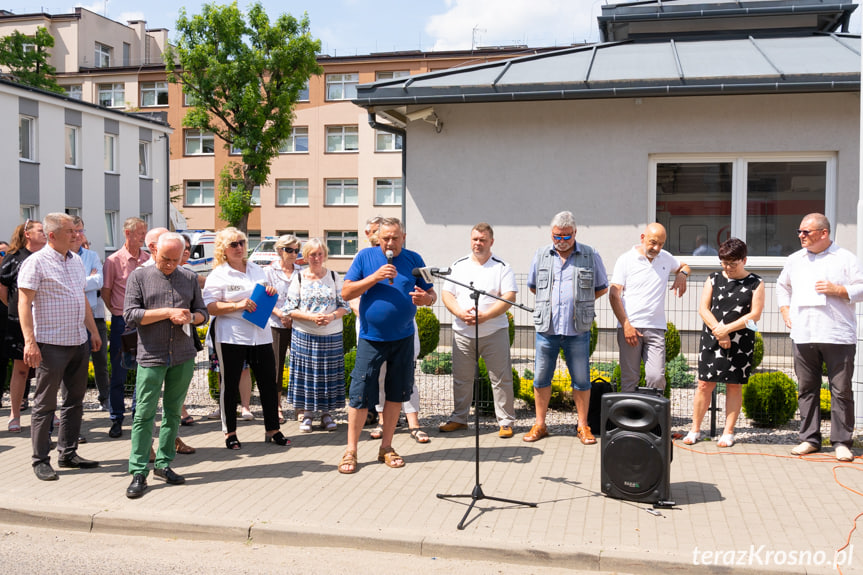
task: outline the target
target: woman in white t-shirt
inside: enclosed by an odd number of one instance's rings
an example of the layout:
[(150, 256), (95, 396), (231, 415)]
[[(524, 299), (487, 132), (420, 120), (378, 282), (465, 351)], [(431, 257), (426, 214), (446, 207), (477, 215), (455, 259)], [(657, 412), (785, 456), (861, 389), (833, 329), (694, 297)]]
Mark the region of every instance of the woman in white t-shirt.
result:
[(221, 382), (220, 405), (221, 418), (226, 447), (233, 450), (242, 448), (236, 434), (236, 407), (239, 383), (245, 361), (256, 377), (265, 421), (265, 442), (289, 447), (290, 442), (279, 429), (275, 366), (270, 327), (262, 328), (242, 318), (244, 310), (252, 312), (258, 307), (251, 297), (256, 284), (266, 285), (268, 295), (276, 295), (276, 289), (268, 285), (264, 270), (252, 262), (247, 261), (247, 240), (245, 234), (231, 226), (217, 233), (214, 242), (214, 258), (217, 266), (207, 278), (203, 292), (204, 301), (213, 320), (211, 331), (214, 335), (215, 350), (219, 361)]
[(308, 267), (295, 274), (290, 286), (285, 311), (293, 320), (293, 331), (291, 343), (289, 398), (298, 412), (303, 412), (303, 418), (299, 426), (301, 432), (312, 432), (312, 415), (316, 410), (321, 412), (321, 426), (330, 432), (337, 427), (329, 411), (345, 407), (344, 355), (341, 318), (351, 310), (341, 296), (342, 277), (323, 266), (328, 254), (327, 246), (318, 238), (313, 238), (304, 245), (302, 252)]

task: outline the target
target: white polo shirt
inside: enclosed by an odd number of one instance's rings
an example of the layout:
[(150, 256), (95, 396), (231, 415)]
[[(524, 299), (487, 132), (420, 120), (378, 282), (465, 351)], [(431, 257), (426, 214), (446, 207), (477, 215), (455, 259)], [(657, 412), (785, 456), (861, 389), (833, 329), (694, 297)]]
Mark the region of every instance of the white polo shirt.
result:
[(681, 266), (680, 261), (663, 249), (652, 262), (638, 251), (638, 245), (619, 257), (615, 265), (611, 283), (623, 286), (622, 298), (625, 310), (630, 323), (635, 328), (666, 330), (665, 303), (669, 275)]
[[(238, 302), (250, 297), (256, 284), (267, 285), (267, 278), (263, 269), (249, 260), (246, 264), (246, 273), (238, 272), (226, 262), (213, 269), (208, 276), (202, 293), (205, 305), (215, 302)], [(272, 333), (268, 325), (264, 330), (242, 318), (243, 309), (215, 317), (215, 337), (218, 342), (240, 345), (255, 345), (272, 344)]]
[[(484, 265), (480, 265), (470, 256), (460, 259), (453, 263), (451, 278), (455, 280), (468, 285), (472, 282), (475, 288), (497, 296), (510, 292), (519, 292), (511, 267), (503, 261), (497, 258), (492, 254)], [(474, 304), (470, 290), (443, 279), (443, 289), (455, 296), (459, 306), (464, 309), (472, 308)], [(479, 324), (479, 337), (484, 337), (504, 328), (508, 328), (508, 320), (505, 313)], [(462, 335), (473, 338), (475, 334), (475, 326), (469, 326), (459, 318), (453, 318), (453, 330)], [(494, 299), (484, 295), (479, 297), (478, 306), (480, 312), (485, 311), (498, 302)]]

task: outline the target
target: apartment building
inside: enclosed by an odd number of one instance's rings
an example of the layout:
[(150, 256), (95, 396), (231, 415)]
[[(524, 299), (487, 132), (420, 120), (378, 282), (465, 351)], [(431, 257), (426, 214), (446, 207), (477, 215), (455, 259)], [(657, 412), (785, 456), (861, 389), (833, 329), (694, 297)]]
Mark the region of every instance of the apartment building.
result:
[[(374, 215), (401, 216), (403, 207), (402, 156), (403, 141), (399, 136), (370, 128), (367, 111), (351, 103), (360, 84), (498, 60), (515, 55), (545, 51), (518, 46), (437, 53), (414, 51), (338, 57), (320, 56), (318, 60), (325, 73), (310, 79), (307, 90), (296, 107), (293, 133), (273, 163), (269, 182), (252, 193), (256, 206), (249, 218), (248, 229), (253, 245), (262, 237), (292, 232), (301, 237), (320, 237), (328, 241), (331, 268), (344, 272), (356, 251), (363, 246), (362, 230), (366, 219)], [(30, 34), (42, 25), (56, 38), (51, 63), (57, 70), (58, 82), (66, 88), (70, 97), (115, 109), (162, 113), (174, 130), (170, 143), (170, 186), (173, 206), (188, 229), (218, 229), (226, 225), (218, 216), (219, 174), (227, 164), (240, 158), (213, 134), (181, 127), (187, 108), (180, 86), (167, 82), (161, 55), (168, 41), (167, 29), (148, 30), (144, 21), (120, 23), (80, 7), (70, 14), (13, 14), (0, 10), (0, 36), (16, 30)]]

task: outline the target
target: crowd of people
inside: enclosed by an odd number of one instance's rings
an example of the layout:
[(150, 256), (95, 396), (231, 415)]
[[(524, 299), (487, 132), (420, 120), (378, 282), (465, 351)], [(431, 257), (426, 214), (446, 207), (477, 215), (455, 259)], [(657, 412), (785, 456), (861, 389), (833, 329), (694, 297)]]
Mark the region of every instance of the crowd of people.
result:
[[(236, 405), (242, 403), (242, 419), (253, 419), (246, 394), (250, 372), (256, 379), (264, 422), (264, 442), (278, 448), (290, 447), (282, 405), (285, 364), (289, 369), (286, 398), (295, 411), (301, 434), (313, 431), (317, 416), (323, 431), (338, 429), (333, 412), (347, 407), (347, 445), (337, 469), (345, 475), (358, 471), (357, 448), (365, 423), (378, 421), (370, 436), (381, 441), (377, 460), (394, 469), (406, 465), (391, 443), (402, 409), (413, 439), (422, 444), (431, 440), (419, 423), (419, 397), (413, 371), (420, 346), (415, 318), (418, 306), (433, 306), (439, 297), (419, 254), (405, 247), (405, 229), (399, 218), (371, 218), (364, 229), (370, 246), (358, 252), (344, 277), (326, 267), (328, 248), (324, 241), (284, 235), (275, 243), (279, 258), (264, 268), (248, 260), (248, 237), (232, 226), (215, 234), (213, 271), (204, 278), (185, 267), (191, 248), (190, 238), (130, 217), (124, 222), (124, 244), (103, 262), (89, 247), (81, 218), (53, 212), (41, 222), (28, 220), (15, 229), (9, 243), (0, 242), (0, 290), (3, 366), (12, 359), (8, 432), (21, 433), (21, 411), (29, 408), (29, 381), (35, 377), (31, 418), (32, 466), (39, 480), (58, 479), (49, 459), (54, 428), (59, 467), (92, 468), (100, 465), (77, 452), (86, 439), (80, 432), (88, 366), (92, 359), (99, 408), (110, 415), (109, 438), (122, 438), (126, 410), (125, 391), (128, 368), (137, 365), (133, 397), (127, 497), (144, 495), (151, 462), (155, 477), (175, 486), (186, 480), (171, 467), (177, 453), (195, 453), (178, 435), (180, 426), (195, 423), (184, 405), (198, 353), (210, 346), (219, 372), (219, 417), (226, 449), (241, 450)], [(666, 230), (657, 222), (646, 226), (637, 245), (618, 257), (610, 277), (598, 249), (577, 241), (575, 216), (564, 210), (550, 220), (550, 243), (535, 251), (526, 284), (535, 297), (535, 422), (521, 439), (534, 443), (549, 435), (546, 423), (554, 373), (561, 351), (570, 375), (580, 443), (592, 446), (597, 440), (590, 426), (590, 334), (597, 299), (607, 293), (616, 319), (622, 392), (636, 391), (642, 371), (647, 388), (665, 389), (665, 303), (668, 286), (679, 298), (686, 292), (690, 267), (664, 249)], [(792, 338), (801, 412), (800, 442), (791, 452), (801, 456), (821, 450), (819, 398), (822, 363), (826, 368), (832, 396), (831, 437), (837, 459), (850, 462), (854, 415), (851, 381), (856, 345), (856, 302), (863, 300), (863, 277), (855, 256), (830, 240), (831, 224), (823, 214), (808, 214), (797, 231), (803, 248), (789, 257), (776, 285), (777, 301)], [(477, 356), (484, 359), (490, 379), (499, 438), (512, 438), (516, 421), (507, 313), (519, 294), (512, 268), (492, 250), (495, 230), (485, 222), (470, 229), (470, 253), (454, 262), (450, 279), (442, 281), (442, 303), (452, 313), (453, 411), (438, 430), (443, 434), (467, 428)], [(691, 429), (682, 441), (690, 445), (700, 440), (700, 427), (717, 383), (726, 386), (726, 420), (718, 447), (733, 447), (742, 394), (751, 372), (757, 326), (765, 305), (765, 281), (747, 269), (747, 244), (731, 237), (716, 249), (721, 268), (705, 280), (698, 311), (703, 322)], [(357, 317), (356, 357), (346, 398), (342, 318), (353, 310)], [(153, 436), (160, 395), (163, 407), (156, 450)], [(273, 309), (260, 323), (252, 319), (259, 305)], [(195, 327), (210, 324), (204, 343)]]

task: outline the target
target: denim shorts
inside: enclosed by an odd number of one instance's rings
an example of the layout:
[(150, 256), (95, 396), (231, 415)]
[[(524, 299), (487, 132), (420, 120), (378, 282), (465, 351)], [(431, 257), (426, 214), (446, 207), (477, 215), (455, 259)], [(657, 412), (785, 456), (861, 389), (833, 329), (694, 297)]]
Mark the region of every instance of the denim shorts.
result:
[(573, 390), (585, 391), (591, 389), (589, 362), (589, 354), (590, 332), (586, 332), (571, 336), (536, 333), (535, 371), (534, 388), (540, 388), (549, 387), (553, 378), (559, 352), (563, 348), (566, 364), (571, 377)]
[(376, 404), (379, 399), (379, 377), (382, 365), (386, 362), (387, 366), (384, 385), (386, 401), (403, 402), (410, 400), (414, 382), (414, 335), (400, 340), (383, 342), (367, 340), (362, 338), (358, 339), (355, 367), (351, 374), (351, 381), (349, 393), (349, 406), (358, 409), (366, 409)]

